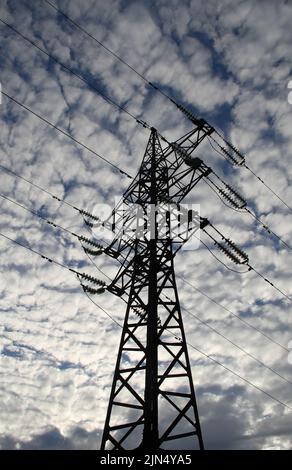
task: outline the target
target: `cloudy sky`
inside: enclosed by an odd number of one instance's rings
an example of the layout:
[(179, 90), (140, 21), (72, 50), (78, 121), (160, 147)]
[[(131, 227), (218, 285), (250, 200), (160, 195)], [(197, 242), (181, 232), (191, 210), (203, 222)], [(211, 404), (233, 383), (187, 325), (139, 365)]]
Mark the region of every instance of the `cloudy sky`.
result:
[[(291, 79), (292, 1), (214, 0), (159, 0), (155, 1), (99, 0), (51, 0), (93, 35), (117, 53), (163, 90), (223, 131), (247, 155), (247, 164), (291, 206), (292, 107), (288, 102), (288, 83)], [(1, 357), (0, 442), (1, 448), (94, 449), (99, 448), (121, 328), (86, 298), (73, 274), (49, 263), (0, 237), (1, 268), (0, 299)], [(188, 342), (285, 404), (279, 403), (190, 347), (190, 355), (205, 446), (210, 449), (291, 449), (292, 403), (292, 366), (288, 359), (288, 343), (292, 340), (291, 321), (291, 302), (251, 272), (243, 275), (227, 270), (201, 245), (197, 251), (179, 253), (176, 260), (179, 290)], [(1, 89), (28, 106), (131, 174), (137, 171), (150, 134), (127, 115), (116, 109), (1, 22)], [(85, 78), (95, 87), (110, 96), (133, 114), (155, 126), (171, 141), (191, 129), (190, 123), (169, 101), (149, 87), (135, 74), (62, 18), (43, 0), (0, 0), (0, 17)], [(111, 203), (126, 189), (129, 180), (82, 148), (3, 96), (0, 111), (0, 163), (81, 208), (93, 210), (99, 202)], [(230, 211), (202, 181), (193, 191), (187, 201), (201, 204), (201, 213), (248, 252), (251, 264), (291, 296), (291, 254), (285, 246), (269, 236), (249, 216)], [(1, 232), (71, 267), (88, 272), (106, 281), (105, 277), (92, 266), (76, 239), (47, 225), (6, 200), (1, 199)], [(289, 243), (292, 234), (291, 211), (245, 169), (232, 169), (208, 144), (196, 153), (244, 194), (250, 206), (276, 232)], [(78, 233), (88, 234), (76, 212), (33, 187), (1, 170), (1, 193)], [(106, 292), (96, 301), (121, 324), (126, 304)], [(106, 257), (99, 257), (95, 262), (109, 277), (113, 277), (119, 266)], [(271, 369), (263, 366), (219, 335), (218, 331)], [(226, 309), (201, 294), (198, 288)], [(212, 330), (198, 321), (206, 321)]]

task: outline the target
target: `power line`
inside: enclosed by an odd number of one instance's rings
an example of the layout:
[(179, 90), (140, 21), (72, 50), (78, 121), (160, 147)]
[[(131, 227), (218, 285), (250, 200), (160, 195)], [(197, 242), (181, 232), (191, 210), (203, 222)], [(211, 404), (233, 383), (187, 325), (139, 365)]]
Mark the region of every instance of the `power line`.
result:
[[(109, 164), (114, 167), (120, 172), (128, 177), (132, 179), (132, 177), (122, 170), (119, 167), (103, 157), (85, 145), (63, 130), (53, 124), (49, 121), (33, 111), (22, 103), (21, 103), (3, 91), (1, 93), (23, 108), (30, 112), (37, 117), (46, 123), (74, 141), (99, 158), (100, 158)], [(292, 298), (290, 297), (280, 289), (250, 266), (248, 267), (258, 274), (271, 286), (280, 292), (283, 296), (292, 301)], [(230, 268), (215, 255), (204, 242), (202, 242), (214, 257), (229, 270), (242, 274), (242, 272)]]
[[(290, 384), (292, 383), (272, 368), (268, 366), (258, 359), (253, 355), (235, 343), (213, 327), (206, 322), (202, 320), (188, 309), (185, 307), (182, 308), (190, 315), (197, 319), (200, 323), (204, 325), (219, 335), (231, 344), (236, 347), (254, 360), (262, 366), (268, 369)], [(36, 212), (11, 199), (4, 195), (0, 194), (0, 197), (14, 204), (38, 217), (47, 223), (55, 227), (65, 231), (72, 235), (80, 240), (80, 236), (63, 227), (59, 225), (54, 223), (40, 215)], [(90, 261), (96, 268), (99, 272), (105, 276), (110, 280), (112, 279), (99, 268), (89, 255), (85, 252), (88, 257)], [(89, 297), (86, 291), (85, 292), (88, 298)]]
[[(64, 64), (21, 33), (15, 28), (0, 18), (1, 22), (31, 44), (56, 62), (61, 66), (81, 80), (103, 97), (107, 101), (132, 117), (137, 122), (145, 127), (149, 128), (150, 126), (140, 120), (118, 104), (101, 92), (89, 82)], [(118, 59), (132, 70), (134, 71), (149, 84), (152, 86), (154, 85), (146, 79), (132, 67), (114, 53), (100, 43), (101, 42), (95, 40)], [(271, 191), (277, 196), (279, 200), (285, 204), (287, 208), (291, 209), (271, 188), (246, 165), (243, 166), (252, 172), (251, 173)], [(251, 214), (269, 232), (279, 239), (287, 248), (291, 249), (291, 247), (274, 232), (263, 224), (259, 218)], [(93, 151), (94, 154), (115, 168), (121, 173), (130, 178), (132, 178), (131, 176), (109, 161), (105, 158)], [(50, 123), (43, 118), (45, 122), (61, 132), (68, 137), (72, 138), (77, 143), (92, 152), (92, 150), (63, 131)], [(59, 12), (76, 26), (79, 26), (61, 11)], [(56, 7), (46, 0), (45, 1), (50, 5), (58, 11), (59, 11)], [(209, 137), (209, 141), (212, 147), (221, 155), (224, 155), (213, 147)], [(154, 86), (158, 91), (162, 91), (158, 87)], [(169, 96), (162, 92), (163, 94), (173, 101)], [(216, 140), (211, 137), (213, 141), (219, 145)], [(216, 131), (217, 135), (223, 138), (220, 134)], [(83, 28), (79, 28), (84, 32), (86, 32)], [(34, 113), (37, 117), (42, 118), (35, 113)], [(21, 104), (15, 100), (14, 100), (17, 104)], [(14, 99), (11, 96), (10, 99)], [(228, 159), (224, 156), (227, 161)]]
[(122, 174), (126, 176), (131, 179), (134, 178), (126, 172), (122, 170), (115, 164), (108, 160), (86, 145), (59, 127), (49, 121), (45, 118), (34, 111), (30, 108), (8, 94), (2, 90), (2, 94), (22, 108), (29, 112), (42, 121), (76, 143), (88, 151), (92, 154), (97, 158), (102, 160), (117, 170)]
[(144, 75), (139, 72), (125, 60), (112, 50), (90, 33), (78, 23), (57, 7), (48, 0), (44, 0), (45, 2), (61, 15), (69, 22), (95, 42), (115, 58), (127, 67), (133, 72), (147, 84), (152, 87), (160, 93), (169, 100), (173, 102), (169, 95), (161, 89), (149, 81)]
[[(230, 209), (231, 209), (238, 213), (242, 213), (246, 212), (258, 222), (262, 227), (266, 231), (274, 236), (284, 245), (290, 250), (292, 250), (292, 247), (275, 232), (266, 224), (255, 214), (249, 209), (245, 207), (241, 210), (239, 210), (225, 203), (225, 202), (218, 192), (207, 182), (209, 181), (204, 180), (206, 184), (210, 187), (220, 199), (223, 203), (225, 205)], [(209, 142), (211, 146), (215, 151), (221, 155), (228, 161), (229, 161), (225, 155), (217, 150), (212, 144), (212, 143), (209, 137), (208, 138)]]
[[(262, 331), (243, 319), (238, 315), (233, 312), (229, 309), (212, 298), (192, 284), (186, 280), (181, 276), (177, 276), (184, 282), (195, 289), (211, 301), (218, 306), (222, 308), (235, 317), (247, 326), (253, 329), (270, 341), (280, 347), (289, 353), (289, 349), (285, 347), (281, 344)], [(288, 296), (279, 289), (270, 281), (265, 279), (264, 276), (257, 272), (256, 270), (249, 266), (248, 270), (243, 272), (238, 271), (233, 269), (229, 267), (215, 255), (209, 247), (205, 243), (200, 240), (212, 255), (218, 261), (227, 269), (233, 272), (240, 274), (244, 274), (250, 271), (250, 270), (254, 270), (256, 273), (273, 287), (274, 287), (286, 297)], [(108, 246), (110, 244), (105, 242)], [(100, 271), (105, 275), (107, 274)]]
[[(43, 0), (45, 2), (61, 15), (69, 22), (98, 44), (101, 47), (114, 57), (115, 59), (119, 61), (127, 67), (146, 83), (170, 101), (177, 107), (178, 107), (177, 103), (165, 92), (158, 86), (154, 84), (150, 81), (141, 73), (115, 52), (109, 48), (103, 43), (90, 33), (78, 23), (70, 17), (64, 12), (49, 1), (47, 0)], [(292, 212), (292, 208), (268, 185), (259, 177), (245, 164), (243, 166), (247, 169), (269, 190)], [(221, 134), (213, 127), (215, 133), (226, 143), (225, 137)], [(219, 145), (217, 141), (212, 138), (217, 145)], [(223, 157), (222, 153), (216, 150)], [(231, 163), (225, 156), (224, 158)]]
[(93, 300), (86, 291), (84, 292), (89, 300), (102, 311), (118, 326), (122, 329), (123, 329), (123, 326), (112, 317), (107, 311)]
[[(249, 381), (243, 378), (246, 382), (260, 390), (264, 393), (271, 398), (275, 399), (278, 403), (280, 403), (285, 406), (291, 409), (290, 407), (277, 399), (268, 393), (253, 384)], [(264, 278), (271, 286), (275, 287), (272, 283), (265, 278)], [(203, 353), (205, 356), (214, 361), (214, 359), (204, 353)], [(235, 373), (234, 372), (224, 366), (223, 367), (227, 370), (228, 370), (233, 373)], [(198, 349), (191, 345), (193, 348), (202, 353), (202, 352), (198, 350)], [(221, 365), (223, 365), (222, 364), (215, 360), (215, 362)], [(239, 374), (235, 374), (239, 377), (242, 378)], [(45, 258), (46, 259), (47, 259), (52, 262), (52, 260)], [(282, 294), (284, 293), (278, 289)], [(79, 274), (80, 273), (77, 273), (77, 277)], [(119, 171), (121, 171), (120, 168)], [(251, 269), (253, 269), (252, 267)], [(255, 272), (257, 272), (256, 270)], [(261, 277), (263, 277), (262, 275)]]
[[(272, 283), (258, 272), (253, 268), (251, 268), (267, 282), (273, 287), (274, 287), (280, 292), (288, 298), (290, 299), (288, 300), (292, 300), (287, 296), (279, 289)], [(37, 254), (38, 254), (44, 258), (50, 260), (48, 261), (54, 262), (60, 266), (65, 267), (65, 266), (59, 263), (45, 257), (39, 253), (34, 250), (30, 249), (32, 251)], [(30, 212), (34, 213), (34, 215), (39, 215), (35, 213), (26, 208), (25, 208), (21, 205), (17, 203), (16, 204)], [(10, 199), (4, 196), (4, 198), (10, 201), (15, 203), (15, 201), (13, 201)], [(10, 238), (5, 236), (6, 235), (0, 234), (11, 240), (12, 241)], [(40, 217), (44, 220), (48, 221), (42, 217)], [(73, 233), (65, 229), (67, 231), (72, 234)], [(217, 259), (221, 262), (217, 257), (215, 258)], [(274, 370), (272, 369), (268, 367), (270, 370)], [(78, 237), (75, 233), (74, 235)], [(24, 247), (21, 243), (20, 245)], [(69, 269), (67, 266), (66, 269)], [(15, 241), (15, 243), (19, 243)], [(28, 247), (25, 247), (26, 248), (28, 249)], [(72, 271), (75, 272), (76, 274), (76, 271)], [(49, 223), (53, 224), (50, 222), (49, 222)], [(61, 228), (60, 225), (59, 228)], [(262, 363), (259, 361), (258, 361), (258, 362)], [(280, 377), (282, 377), (281, 374)], [(224, 263), (223, 264), (226, 266)]]
[(58, 261), (53, 258), (49, 257), (34, 249), (29, 246), (22, 243), (0, 232), (0, 236), (21, 247), (37, 255), (43, 259), (49, 262), (65, 269), (68, 271), (73, 272), (77, 277), (84, 292), (88, 291), (94, 293), (98, 293), (98, 290), (92, 288), (84, 285), (82, 282), (83, 279), (92, 283), (99, 286), (103, 291), (106, 287), (105, 281), (101, 281), (85, 273), (82, 273)]
[(184, 306), (182, 306), (182, 309), (186, 311), (189, 315), (195, 318), (195, 319), (215, 333), (220, 336), (238, 349), (245, 354), (255, 361), (260, 365), (265, 368), (269, 370), (278, 376), (286, 382), (292, 386), (292, 382), (283, 376), (273, 368), (269, 366), (260, 360), (255, 356), (227, 337), (222, 333), (215, 328), (213, 327), (207, 322), (201, 319), (196, 315)]
[[(292, 382), (291, 382), (274, 369), (263, 362), (250, 353), (245, 349), (240, 346), (228, 338), (222, 333), (210, 325), (206, 322), (202, 320), (188, 309), (183, 306), (182, 308), (190, 315), (197, 319), (199, 322), (207, 327), (223, 338), (231, 344), (237, 348), (245, 354), (254, 360), (259, 364), (272, 372), (288, 383), (292, 385)], [(278, 343), (272, 340), (275, 343), (288, 352), (288, 349), (283, 347)], [(255, 329), (269, 339), (269, 337), (256, 328)], [(106, 276), (110, 279), (103, 271), (98, 268), (100, 272)], [(253, 327), (246, 322), (245, 322), (249, 326)], [(170, 300), (168, 296), (164, 296)], [(226, 308), (219, 304), (217, 304), (224, 308)], [(228, 266), (223, 263), (226, 267)], [(241, 318), (237, 316), (239, 319)]]
[(81, 75), (80, 75), (72, 69), (63, 63), (58, 59), (54, 56), (43, 49), (33, 41), (24, 35), (18, 30), (7, 22), (0, 18), (0, 22), (10, 29), (19, 36), (34, 47), (51, 59), (68, 72), (70, 73), (80, 80), (97, 93), (106, 101), (113, 106), (117, 108), (121, 111), (125, 113), (136, 121), (141, 124), (140, 120), (122, 106), (115, 102), (112, 98), (108, 97), (105, 93), (102, 92), (90, 82)]
[[(229, 267), (223, 261), (218, 258), (208, 246), (208, 245), (201, 240), (200, 241), (206, 248), (207, 248), (211, 255), (227, 269), (238, 274), (245, 274), (252, 270), (253, 271), (258, 275), (267, 283), (272, 287), (282, 294), (287, 299), (292, 302), (292, 298), (286, 293), (278, 287), (254, 268), (250, 264), (246, 263), (245, 265), (249, 268), (245, 271), (239, 271)], [(214, 238), (208, 234), (210, 238), (214, 240)], [(194, 234), (195, 237), (199, 240), (199, 238)]]
[[(290, 409), (292, 409), (286, 404), (256, 385), (251, 382), (223, 364), (197, 348), (190, 343), (188, 343), (192, 348), (209, 359), (221, 366), (226, 370), (230, 372), (238, 377), (250, 385), (263, 393), (275, 401), (284, 406)], [(36, 250), (35, 250), (30, 247), (19, 242), (0, 232), (0, 236), (4, 237), (11, 242), (16, 244), (48, 261), (57, 265), (75, 274), (79, 277), (79, 276), (83, 277), (83, 275), (75, 270), (51, 258), (49, 258)], [(116, 322), (108, 313), (108, 315), (118, 326), (123, 327), (117, 322)], [(98, 306), (91, 298), (90, 299), (93, 303)], [(88, 298), (89, 298), (86, 291), (85, 292)], [(170, 331), (171, 334), (176, 335)]]
[[(80, 208), (55, 195), (53, 193), (37, 184), (30, 180), (18, 174), (14, 171), (0, 164), (0, 168), (6, 172), (13, 175), (14, 176), (19, 179), (24, 181), (30, 185), (50, 196), (55, 200), (56, 200), (62, 204), (64, 204), (68, 206), (82, 215), (84, 220), (86, 220), (85, 219), (84, 215), (96, 221), (100, 219), (99, 218), (90, 213), (86, 210)], [(88, 227), (86, 224), (86, 228), (88, 229)]]
[(218, 257), (214, 254), (214, 253), (209, 247), (206, 243), (201, 240), (194, 234), (195, 237), (205, 246), (212, 256), (228, 270), (235, 273), (240, 274), (245, 274), (250, 271), (249, 267), (247, 270), (243, 271), (239, 271), (232, 268), (231, 268)]
[[(267, 396), (274, 401), (292, 411), (292, 408), (287, 404), (278, 399), (271, 394), (252, 382), (236, 372), (225, 365), (210, 355), (204, 352), (190, 343), (191, 342), (186, 342), (190, 347), (198, 352), (207, 358), (211, 361), (222, 367), (227, 371), (239, 378), (246, 383), (252, 387), (256, 389)], [(101, 306), (94, 301), (88, 296), (87, 296), (90, 300), (93, 303), (105, 313), (106, 313), (109, 318), (113, 321), (121, 328), (124, 328), (120, 324), (113, 319)], [(167, 330), (172, 336), (176, 337), (175, 333), (169, 330)]]
[(254, 330), (279, 347), (287, 352), (291, 351), (290, 350), (275, 340), (260, 329), (256, 327), (235, 313), (227, 307), (217, 301), (203, 291), (193, 284), (186, 280), (183, 276), (177, 275), (183, 282), (193, 288), (198, 292), (205, 297), (210, 301), (219, 307), (223, 309), (228, 313), (239, 320), (240, 321), (248, 327)]
[(224, 368), (227, 372), (228, 371), (242, 380), (251, 386), (264, 394), (273, 400), (292, 411), (292, 407), (291, 407), (287, 404), (276, 398), (268, 392), (267, 392), (249, 380), (245, 378), (233, 370), (223, 364), (219, 361), (212, 357), (208, 354), (204, 352), (190, 343), (186, 343), (193, 349), (195, 350), (210, 360)]
[(251, 269), (252, 270), (259, 276), (267, 283), (270, 285), (279, 292), (286, 298), (292, 302), (292, 298), (287, 294), (284, 292), (274, 284), (262, 274), (255, 269), (256, 268), (250, 267)]
[(68, 233), (69, 234), (79, 239), (80, 241), (80, 235), (77, 234), (73, 232), (68, 229), (63, 227), (55, 222), (51, 221), (32, 209), (30, 209), (18, 202), (0, 193), (0, 197), (5, 200), (15, 205), (37, 217), (42, 220), (42, 221), (55, 228), (57, 228)]
[[(224, 306), (216, 301), (196, 287), (187, 281), (181, 276), (178, 276), (187, 284), (188, 284), (210, 300), (219, 306), (224, 309), (229, 313), (237, 318), (243, 323), (247, 326), (253, 329), (269, 340), (275, 344), (279, 346), (286, 351), (289, 352), (289, 349), (285, 347), (257, 328), (248, 322), (244, 320), (229, 309)], [(249, 265), (248, 270), (244, 271), (245, 272), (235, 270), (229, 267), (213, 253), (211, 249), (201, 240), (201, 242), (215, 258), (218, 261), (227, 269), (233, 272), (240, 274), (244, 274), (252, 270), (256, 272), (256, 273), (273, 287), (277, 289), (279, 292), (290, 300), (292, 300), (282, 291), (278, 288), (270, 281), (263, 276), (250, 266)], [(105, 273), (98, 268), (104, 275), (108, 277)], [(110, 244), (105, 242), (108, 246)]]
[(61, 203), (66, 205), (77, 211), (79, 213), (83, 211), (84, 210), (80, 209), (74, 205), (59, 197), (55, 195), (51, 192), (28, 179), (18, 174), (14, 171), (12, 169), (8, 168), (2, 164), (0, 164), (0, 168), (6, 172), (11, 174), (20, 179), (24, 181), (30, 185), (43, 192), (50, 196), (54, 199)]
[[(247, 169), (255, 177), (273, 194), (292, 212), (292, 207), (289, 206), (272, 188), (263, 181), (263, 179), (258, 176), (250, 167), (245, 164), (247, 163), (241, 163), (243, 164), (239, 165)], [(212, 144), (211, 140), (217, 145), (221, 148), (222, 148), (218, 142), (211, 136), (208, 136), (208, 139), (211, 146), (217, 153), (221, 156), (233, 167), (237, 167), (239, 166), (235, 164), (231, 162), (229, 158), (222, 152), (215, 148)], [(226, 142), (224, 137), (219, 133), (215, 129), (215, 132), (218, 136), (222, 138), (224, 142)]]
[(247, 208), (245, 208), (245, 211), (249, 213), (253, 218), (259, 222), (264, 229), (265, 230), (269, 233), (270, 233), (274, 236), (280, 241), (290, 250), (292, 250), (292, 247), (276, 233), (268, 226), (255, 214), (250, 210)]
[(57, 228), (61, 230), (78, 239), (78, 240), (84, 251), (84, 252), (92, 265), (109, 279), (111, 278), (104, 273), (103, 273), (93, 260), (89, 254), (87, 249), (84, 247), (82, 242), (89, 243), (97, 248), (101, 250), (103, 247), (97, 243), (93, 242), (85, 237), (81, 236), (58, 224), (44, 217), (40, 214), (34, 210), (30, 209), (16, 201), (0, 193), (0, 197), (5, 200), (21, 208), (21, 209), (30, 213), (41, 220), (49, 225), (54, 228)]
[[(210, 360), (219, 365), (231, 373), (247, 383), (254, 388), (260, 391), (273, 400), (287, 408), (292, 410), (292, 408), (288, 405), (278, 399), (258, 386), (223, 364), (206, 353), (205, 353), (190, 343), (186, 343), (191, 347), (202, 355), (206, 356)], [(35, 250), (30, 247), (19, 242), (0, 232), (0, 236), (1, 236), (13, 243), (14, 243), (31, 252), (50, 262), (55, 264), (71, 272), (72, 272), (78, 276), (80, 276), (80, 273), (73, 269), (51, 258), (49, 258), (44, 255), (36, 250)], [(122, 328), (122, 326), (108, 314), (107, 314), (111, 320), (115, 322), (118, 326)], [(99, 309), (101, 307), (90, 298), (90, 299)], [(174, 337), (176, 335), (170, 331), (170, 332)], [(103, 308), (100, 309), (105, 312)], [(85, 291), (88, 298), (89, 297)]]
[(279, 199), (292, 213), (292, 209), (279, 195), (269, 186), (257, 175), (256, 174), (252, 169), (245, 164), (243, 166), (255, 176), (263, 185)]
[(77, 275), (81, 274), (80, 273), (73, 269), (54, 259), (50, 257), (50, 258), (44, 255), (40, 252), (32, 248), (27, 245), (25, 245), (18, 241), (9, 237), (1, 232), (0, 231), (0, 236), (4, 237), (5, 238), (11, 242), (18, 245), (23, 248), (37, 255), (47, 261), (65, 269)]

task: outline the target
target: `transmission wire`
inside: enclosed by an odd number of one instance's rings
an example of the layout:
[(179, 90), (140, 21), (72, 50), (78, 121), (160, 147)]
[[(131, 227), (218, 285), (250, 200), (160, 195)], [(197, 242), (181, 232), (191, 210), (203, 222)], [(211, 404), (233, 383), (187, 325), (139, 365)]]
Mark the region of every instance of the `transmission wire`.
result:
[[(185, 307), (182, 308), (190, 315), (197, 319), (201, 323), (222, 337), (227, 341), (239, 349), (247, 355), (253, 359), (261, 365), (269, 369), (288, 383), (292, 384), (292, 383), (276, 371), (259, 360), (254, 356), (238, 345), (236, 344), (221, 333), (206, 322), (202, 320)], [(22, 209), (32, 214), (52, 226), (58, 228), (67, 232), (80, 240), (79, 236), (73, 232), (47, 219), (39, 214), (35, 211), (28, 208), (4, 195), (0, 193), (0, 197), (16, 205)], [(89, 255), (85, 251), (85, 253), (90, 261), (100, 273), (107, 277), (111, 282), (111, 278), (99, 268)], [(88, 296), (86, 292), (84, 293)]]
[(102, 160), (117, 170), (122, 174), (126, 176), (131, 179), (134, 178), (124, 171), (119, 168), (118, 166), (99, 154), (94, 150), (89, 147), (59, 127), (52, 123), (42, 116), (34, 111), (30, 108), (11, 96), (7, 93), (2, 90), (2, 94), (22, 108), (29, 112), (42, 121), (76, 143), (94, 155), (94, 157)]
[[(195, 350), (223, 368), (239, 378), (247, 383), (254, 388), (260, 391), (273, 400), (282, 405), (290, 410), (292, 410), (290, 406), (283, 402), (264, 390), (260, 387), (250, 381), (212, 357), (209, 354), (205, 353), (198, 348), (192, 345), (191, 343), (187, 342), (188, 346)], [(61, 267), (74, 273), (78, 276), (80, 273), (57, 261), (51, 258), (45, 256), (36, 250), (32, 249), (32, 248), (21, 243), (0, 232), (0, 236), (1, 236), (12, 242), (41, 257)], [(122, 326), (117, 322), (108, 314), (108, 315), (116, 324), (122, 328)], [(87, 296), (95, 305), (99, 307), (88, 295)], [(177, 336), (173, 332), (169, 331), (175, 338)], [(104, 311), (104, 309), (101, 310)]]
[(30, 185), (45, 193), (50, 196), (54, 199), (62, 203), (63, 204), (67, 205), (78, 212), (78, 213), (82, 212), (82, 210), (70, 203), (65, 200), (58, 197), (52, 193), (48, 190), (44, 188), (22, 176), (13, 171), (12, 169), (8, 168), (2, 164), (0, 164), (0, 168), (6, 172), (11, 174), (20, 179), (24, 181)]
[(80, 80), (97, 93), (106, 101), (113, 106), (124, 112), (132, 118), (137, 122), (140, 120), (136, 117), (122, 106), (118, 104), (112, 99), (102, 92), (90, 82), (66, 65), (64, 64), (57, 58), (43, 49), (33, 41), (23, 34), (13, 26), (11, 25), (1, 18), (0, 17), (0, 22), (10, 29), (19, 36), (34, 47), (36, 48), (55, 62), (60, 66)]
[(277, 375), (286, 382), (292, 386), (292, 382), (287, 379), (274, 369), (263, 362), (251, 353), (250, 353), (239, 345), (227, 337), (222, 333), (215, 328), (211, 326), (208, 322), (203, 320), (188, 309), (184, 306), (182, 306), (182, 309), (188, 313), (189, 315), (193, 317), (202, 324), (211, 330), (237, 348), (245, 354), (251, 358), (263, 367), (270, 370), (272, 372)]
[(219, 307), (223, 309), (231, 315), (238, 319), (240, 321), (248, 327), (255, 330), (257, 332), (273, 343), (281, 348), (287, 352), (291, 351), (286, 347), (281, 344), (265, 333), (261, 330), (242, 318), (227, 307), (217, 301), (193, 284), (191, 283), (182, 276), (181, 275), (177, 275), (178, 279), (179, 278), (186, 284), (193, 288), (202, 295), (215, 304)]
[[(177, 103), (165, 92), (158, 86), (149, 81), (143, 74), (139, 72), (131, 65), (127, 61), (122, 58), (115, 52), (106, 46), (94, 36), (59, 8), (47, 0), (42, 0), (45, 2), (61, 15), (69, 22), (93, 40), (119, 61), (129, 68), (133, 72), (138, 76), (146, 83), (153, 88), (158, 92), (165, 97), (175, 105), (177, 106)], [(247, 169), (269, 190), (292, 212), (292, 208), (269, 186), (259, 177), (246, 165), (243, 166)], [(215, 133), (224, 141), (226, 140), (224, 136), (214, 128)], [(231, 162), (226, 158), (227, 161)], [(222, 155), (219, 151), (218, 153)], [(217, 144), (217, 142), (213, 139)]]
[(74, 273), (75, 274), (80, 275), (80, 273), (79, 272), (56, 260), (50, 257), (48, 257), (40, 252), (34, 249), (29, 246), (22, 243), (16, 240), (11, 238), (7, 235), (6, 235), (1, 232), (0, 231), (0, 236), (4, 237), (5, 238), (11, 242), (18, 245), (23, 248), (35, 254), (44, 259), (65, 269)]
[[(268, 392), (267, 392), (260, 387), (228, 367), (223, 364), (219, 361), (203, 351), (196, 347), (191, 343), (187, 341), (186, 340), (186, 344), (207, 358), (211, 361), (222, 367), (227, 371), (231, 373), (245, 382), (252, 387), (256, 389), (264, 394), (274, 401), (292, 411), (292, 407), (278, 399)], [(94, 301), (88, 296), (87, 296), (91, 302), (95, 304), (100, 309), (105, 312), (105, 311), (106, 310), (101, 307)], [(177, 337), (177, 335), (171, 331), (167, 330), (172, 336)], [(119, 324), (116, 321), (111, 318), (120, 328), (124, 328)], [(182, 341), (180, 337), (179, 339), (181, 341)], [(108, 316), (110, 317), (109, 313)]]

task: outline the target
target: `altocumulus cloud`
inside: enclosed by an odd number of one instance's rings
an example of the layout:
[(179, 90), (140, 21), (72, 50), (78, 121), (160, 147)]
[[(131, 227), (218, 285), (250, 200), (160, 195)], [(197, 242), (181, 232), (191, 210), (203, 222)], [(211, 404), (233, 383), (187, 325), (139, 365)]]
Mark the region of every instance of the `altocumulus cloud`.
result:
[[(247, 155), (249, 165), (287, 200), (291, 201), (292, 108), (287, 99), (287, 84), (291, 78), (292, 7), (290, 1), (185, 1), (61, 1), (56, 4), (94, 35), (175, 98), (187, 104), (228, 135)], [(2, 239), (0, 244), (1, 262), (0, 308), (1, 314), (1, 403), (0, 440), (2, 448), (72, 449), (99, 448), (118, 344), (119, 327), (81, 293), (78, 281), (69, 273), (47, 263)], [(1, 82), (4, 90), (132, 174), (137, 171), (148, 136), (131, 118), (112, 107), (75, 78), (1, 24)], [(94, 85), (173, 140), (189, 129), (189, 125), (168, 101), (145, 86), (141, 80), (80, 32), (73, 28), (42, 0), (1, 0), (0, 16), (47, 51), (80, 72)], [(92, 209), (97, 202), (114, 203), (114, 198), (126, 188), (127, 180), (25, 111), (3, 98), (1, 106), (1, 163), (80, 207)], [(291, 447), (291, 412), (190, 348), (193, 372), (206, 447), (214, 449), (287, 449)], [(251, 273), (241, 276), (224, 268), (202, 247), (194, 252), (180, 253), (176, 261), (177, 273), (286, 347), (292, 336), (289, 318), (291, 306), (281, 295)], [(202, 183), (192, 194), (190, 200), (201, 204), (201, 214), (211, 219), (226, 234), (248, 251), (253, 265), (291, 294), (289, 251), (269, 237), (248, 217), (228, 210)], [(182, 305), (291, 381), (291, 369), (286, 352), (178, 279)], [(1, 200), (1, 231), (72, 267), (96, 272), (74, 238), (47, 226), (7, 201)], [(188, 341), (271, 394), (291, 406), (291, 385), (258, 364), (184, 311), (185, 325)], [(291, 239), (292, 227), (289, 211), (245, 170), (233, 171), (206, 145), (199, 152), (203, 158), (243, 193), (263, 220), (286, 240)], [(25, 183), (1, 172), (1, 192), (78, 233), (83, 232), (82, 222), (71, 209), (51, 199)], [(123, 320), (124, 304), (106, 293), (98, 301), (120, 324)], [(96, 263), (109, 277), (113, 276), (117, 268), (111, 260), (100, 258)]]

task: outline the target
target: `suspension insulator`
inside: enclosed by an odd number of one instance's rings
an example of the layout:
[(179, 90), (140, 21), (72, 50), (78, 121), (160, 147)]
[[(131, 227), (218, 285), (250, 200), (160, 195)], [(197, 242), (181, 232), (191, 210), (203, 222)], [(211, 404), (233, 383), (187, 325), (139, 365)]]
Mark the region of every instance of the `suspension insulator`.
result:
[(233, 254), (230, 250), (219, 242), (216, 241), (215, 244), (219, 249), (220, 250), (230, 259), (235, 263), (237, 264), (241, 264), (241, 263), (240, 259)]
[(238, 207), (236, 203), (234, 201), (225, 190), (219, 189), (219, 191), (220, 195), (228, 201), (233, 207), (238, 209)]
[(232, 191), (232, 193), (237, 200), (238, 204), (241, 207), (239, 208), (244, 208), (247, 204), (247, 202), (245, 200), (238, 192), (231, 188), (230, 191)]
[(195, 117), (195, 115), (183, 106), (174, 102), (177, 107), (191, 122), (199, 127), (203, 127), (206, 123), (207, 122), (203, 119)]
[(100, 221), (99, 217), (95, 216), (87, 211), (83, 210), (80, 209), (79, 211), (82, 215), (87, 217), (93, 220), (100, 222)]
[(229, 191), (232, 198), (233, 197), (239, 208), (242, 208), (246, 206), (247, 204), (243, 197), (233, 188), (227, 184), (226, 183), (226, 187)]
[(227, 141), (224, 141), (228, 147), (228, 148), (232, 150), (233, 154), (228, 151), (228, 149), (218, 144), (221, 150), (234, 164), (239, 166), (244, 164), (245, 162), (245, 157), (241, 154), (239, 150), (232, 145), (232, 144)]
[(94, 223), (92, 223), (86, 220), (84, 220), (85, 224), (91, 228), (93, 228), (94, 227)]
[(236, 264), (244, 264), (248, 263), (248, 256), (230, 240), (228, 239), (224, 239), (226, 245), (224, 245), (220, 242), (215, 241), (215, 245), (230, 259)]
[(237, 159), (234, 158), (226, 148), (220, 145), (219, 146), (220, 150), (224, 153), (224, 155), (232, 161), (234, 165), (238, 165), (238, 163)]
[(102, 254), (103, 252), (103, 250), (94, 250), (87, 248), (83, 246), (83, 248), (84, 252), (90, 255), (94, 256), (98, 256)]
[(78, 273), (79, 277), (93, 283), (101, 286), (105, 286), (107, 284), (104, 281), (97, 279), (94, 277), (85, 273)]
[(226, 184), (224, 189), (219, 189), (220, 194), (234, 206), (235, 208), (240, 209), (244, 208), (247, 204), (247, 203), (240, 194), (236, 191), (230, 186)]
[(246, 253), (240, 248), (231, 240), (229, 239), (225, 239), (225, 243), (236, 253), (239, 258), (241, 258), (242, 263), (248, 263), (249, 259), (247, 253)]
[(95, 289), (83, 284), (81, 284), (82, 288), (83, 288), (84, 292), (87, 292), (91, 294), (99, 294), (97, 295), (104, 293), (105, 291), (105, 289), (103, 288)]
[(78, 237), (81, 243), (84, 242), (89, 245), (101, 250), (103, 250), (103, 246), (98, 243), (95, 242), (83, 236), (80, 236)]

